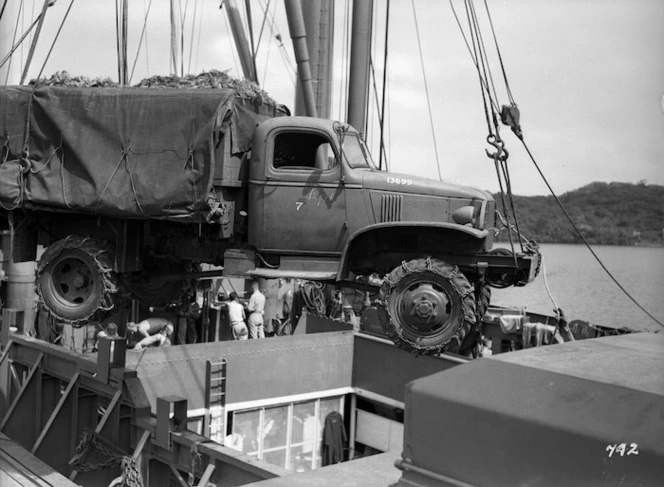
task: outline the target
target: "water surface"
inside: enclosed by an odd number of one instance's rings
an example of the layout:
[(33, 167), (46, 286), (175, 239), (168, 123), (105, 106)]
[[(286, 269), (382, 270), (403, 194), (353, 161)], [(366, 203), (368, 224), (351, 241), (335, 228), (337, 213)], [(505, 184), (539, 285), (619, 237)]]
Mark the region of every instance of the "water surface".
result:
[[(610, 279), (585, 246), (565, 244), (543, 244), (540, 249), (544, 257), (546, 276), (549, 288), (558, 306), (564, 309), (569, 319), (581, 319), (595, 324), (620, 327), (625, 326), (653, 330), (664, 330), (639, 309)], [(664, 247), (629, 247), (596, 245), (593, 249), (609, 270), (631, 295), (661, 322), (664, 322)], [(501, 290), (493, 289), (492, 304), (524, 306), (531, 311), (550, 314), (554, 307), (547, 294), (542, 270), (537, 279), (526, 287)]]

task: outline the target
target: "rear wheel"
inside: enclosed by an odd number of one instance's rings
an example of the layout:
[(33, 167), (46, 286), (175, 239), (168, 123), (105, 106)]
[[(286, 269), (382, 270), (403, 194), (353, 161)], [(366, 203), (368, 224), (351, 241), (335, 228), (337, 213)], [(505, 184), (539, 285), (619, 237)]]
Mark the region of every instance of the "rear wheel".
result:
[(81, 325), (93, 319), (99, 319), (113, 309), (117, 290), (113, 268), (112, 248), (106, 243), (96, 239), (77, 236), (70, 236), (49, 246), (42, 256), (37, 267), (37, 291), (46, 308), (57, 320), (75, 325)]
[(474, 288), (456, 266), (432, 258), (422, 258), (409, 261), (394, 269), (385, 279), (381, 288), (378, 309), (378, 316), (384, 331), (398, 346), (421, 353), (428, 354), (457, 349), (470, 329), (476, 321)]

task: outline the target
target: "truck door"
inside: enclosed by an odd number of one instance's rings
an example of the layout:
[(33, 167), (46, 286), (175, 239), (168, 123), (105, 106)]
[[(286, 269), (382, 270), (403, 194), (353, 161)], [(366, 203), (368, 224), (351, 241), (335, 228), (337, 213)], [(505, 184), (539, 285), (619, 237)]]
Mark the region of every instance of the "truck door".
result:
[(346, 202), (339, 161), (333, 145), (325, 132), (291, 129), (281, 129), (267, 142), (265, 166), (265, 181), (251, 189), (250, 195), (259, 198), (262, 202), (254, 201), (262, 206), (262, 235), (254, 241), (262, 241), (262, 249), (288, 252), (333, 254), (341, 252), (346, 236)]

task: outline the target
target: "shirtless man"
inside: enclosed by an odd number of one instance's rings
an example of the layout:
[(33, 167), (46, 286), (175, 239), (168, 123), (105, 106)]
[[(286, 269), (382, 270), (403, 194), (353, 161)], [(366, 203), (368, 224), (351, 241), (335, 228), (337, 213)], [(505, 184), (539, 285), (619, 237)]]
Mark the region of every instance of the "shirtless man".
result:
[(140, 350), (144, 348), (158, 346), (167, 346), (172, 343), (168, 337), (172, 334), (173, 329), (172, 325), (169, 325), (170, 329), (170, 334), (168, 331), (168, 327), (163, 329), (156, 334), (144, 338), (135, 344), (132, 348), (134, 350)]
[(129, 322), (127, 326), (128, 336), (131, 332), (134, 336), (136, 340), (130, 340), (128, 347), (139, 350), (147, 346), (170, 345), (172, 335), (174, 330), (174, 326), (168, 319), (160, 317), (150, 317), (138, 323)]

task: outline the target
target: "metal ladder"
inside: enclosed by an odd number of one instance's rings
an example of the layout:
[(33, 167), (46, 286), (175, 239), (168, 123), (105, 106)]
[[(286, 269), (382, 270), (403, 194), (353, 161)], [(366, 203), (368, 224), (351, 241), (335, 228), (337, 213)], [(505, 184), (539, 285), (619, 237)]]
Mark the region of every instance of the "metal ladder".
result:
[(204, 421), (204, 428), (203, 435), (218, 443), (223, 444), (225, 437), (225, 420), (226, 388), (226, 372), (227, 362), (224, 358), (217, 362), (206, 361), (206, 386), (205, 403), (206, 413)]

